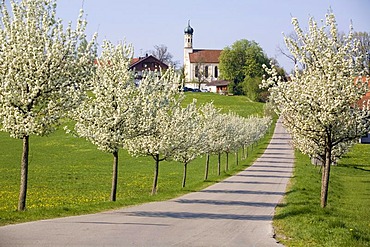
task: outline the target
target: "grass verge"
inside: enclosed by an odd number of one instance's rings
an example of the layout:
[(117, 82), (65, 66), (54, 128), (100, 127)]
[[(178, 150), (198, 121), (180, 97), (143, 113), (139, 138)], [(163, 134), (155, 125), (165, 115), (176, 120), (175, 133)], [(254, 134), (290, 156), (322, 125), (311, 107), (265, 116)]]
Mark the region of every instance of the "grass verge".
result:
[(360, 144), (356, 144), (346, 156), (342, 158), (337, 166), (333, 166), (331, 170), (329, 190), (328, 205), (324, 210), (320, 206), (320, 197), (321, 179), (320, 168), (311, 165), (308, 157), (298, 152), (295, 153), (296, 159), (294, 176), (289, 187), (284, 201), (277, 207), (274, 219), (274, 225), (278, 240), (287, 246), (331, 246), (335, 247), (346, 246), (370, 246), (370, 216), (369, 212), (370, 200), (370, 145)]

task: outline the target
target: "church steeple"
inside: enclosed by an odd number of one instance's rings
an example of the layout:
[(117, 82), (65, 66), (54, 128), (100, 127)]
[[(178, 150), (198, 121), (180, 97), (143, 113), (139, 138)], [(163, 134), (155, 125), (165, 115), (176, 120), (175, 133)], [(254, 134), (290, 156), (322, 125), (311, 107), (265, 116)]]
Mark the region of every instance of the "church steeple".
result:
[(184, 48), (192, 48), (193, 46), (193, 34), (194, 30), (190, 25), (190, 20), (188, 20), (188, 25), (184, 30)]
[(190, 20), (188, 21), (188, 25), (184, 30), (184, 62), (185, 80), (186, 82), (190, 81), (191, 75), (191, 71), (190, 54), (193, 53), (193, 36), (194, 30), (190, 25)]

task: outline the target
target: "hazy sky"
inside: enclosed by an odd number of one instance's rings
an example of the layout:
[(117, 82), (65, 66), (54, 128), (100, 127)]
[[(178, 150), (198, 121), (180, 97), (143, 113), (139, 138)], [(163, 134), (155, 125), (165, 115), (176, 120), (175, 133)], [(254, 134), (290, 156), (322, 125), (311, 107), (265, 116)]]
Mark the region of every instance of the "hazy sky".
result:
[(87, 33), (91, 36), (94, 32), (98, 32), (99, 36), (98, 40), (101, 45), (103, 39), (107, 39), (115, 43), (124, 40), (133, 45), (135, 49), (135, 56), (142, 56), (155, 45), (163, 44), (167, 46), (174, 59), (183, 63), (184, 30), (189, 19), (194, 30), (193, 43), (194, 48), (213, 49), (222, 49), (233, 44), (237, 40), (243, 39), (254, 40), (259, 44), (269, 57), (275, 57), (284, 68), (289, 72), (292, 67), (290, 62), (277, 52), (277, 46), (285, 47), (282, 32), (289, 34), (294, 30), (290, 19), (296, 16), (303, 27), (307, 27), (309, 17), (313, 17), (318, 21), (325, 18), (327, 12), (330, 7), (335, 14), (340, 31), (348, 32), (351, 19), (356, 31), (363, 31), (370, 32), (370, 0), (229, 0), (89, 0), (58, 0), (58, 17), (75, 23), (79, 10), (83, 5), (88, 23)]

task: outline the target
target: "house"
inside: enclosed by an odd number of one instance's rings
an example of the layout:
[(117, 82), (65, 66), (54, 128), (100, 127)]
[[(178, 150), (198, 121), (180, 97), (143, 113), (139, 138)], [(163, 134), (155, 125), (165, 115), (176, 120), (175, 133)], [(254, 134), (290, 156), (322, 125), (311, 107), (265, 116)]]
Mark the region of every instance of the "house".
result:
[(205, 84), (205, 89), (206, 87), (207, 91), (216, 93), (221, 94), (227, 94), (228, 90), (228, 88), (227, 88), (230, 82), (231, 81), (221, 80), (216, 80)]
[(187, 27), (184, 30), (184, 64), (185, 86), (192, 88), (206, 89), (207, 88), (206, 84), (220, 79), (219, 64), (219, 58), (222, 50), (208, 49), (193, 49), (193, 37), (194, 29), (190, 25), (190, 20)]
[(156, 58), (152, 55), (149, 55), (147, 53), (145, 57), (133, 58), (131, 62), (130, 69), (135, 71), (135, 79), (140, 80), (143, 78), (143, 74), (147, 71), (156, 71), (159, 76), (162, 71), (166, 71), (168, 69), (168, 65), (167, 65)]

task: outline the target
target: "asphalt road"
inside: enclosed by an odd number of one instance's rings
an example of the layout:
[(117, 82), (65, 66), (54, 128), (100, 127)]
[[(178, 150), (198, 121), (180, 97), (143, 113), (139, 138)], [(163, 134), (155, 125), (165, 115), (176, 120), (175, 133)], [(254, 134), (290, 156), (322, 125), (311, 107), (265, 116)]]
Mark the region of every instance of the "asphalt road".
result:
[(273, 237), (272, 219), (276, 205), (282, 198), (285, 192), (287, 183), (291, 177), (294, 158), (293, 150), (289, 144), (290, 137), (278, 122), (272, 139), (264, 154), (250, 167), (234, 176), (200, 191), (167, 201), (150, 203), (96, 214), (37, 221), (0, 227), (0, 246), (105, 246), (249, 246), (280, 246)]

